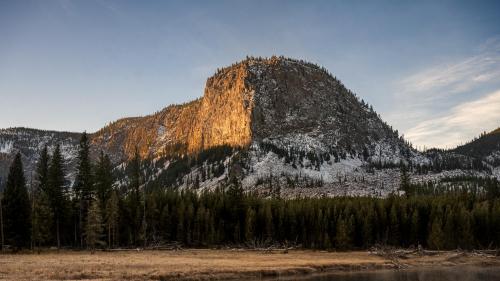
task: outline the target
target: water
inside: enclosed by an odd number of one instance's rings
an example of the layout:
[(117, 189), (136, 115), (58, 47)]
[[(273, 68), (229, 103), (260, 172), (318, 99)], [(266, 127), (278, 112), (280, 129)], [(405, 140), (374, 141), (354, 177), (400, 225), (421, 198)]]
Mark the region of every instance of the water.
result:
[(417, 270), (389, 271), (363, 272), (353, 273), (345, 273), (331, 274), (311, 277), (311, 278), (295, 278), (283, 279), (285, 280), (316, 281), (484, 281), (500, 281), (500, 267), (454, 267), (452, 268), (429, 269)]

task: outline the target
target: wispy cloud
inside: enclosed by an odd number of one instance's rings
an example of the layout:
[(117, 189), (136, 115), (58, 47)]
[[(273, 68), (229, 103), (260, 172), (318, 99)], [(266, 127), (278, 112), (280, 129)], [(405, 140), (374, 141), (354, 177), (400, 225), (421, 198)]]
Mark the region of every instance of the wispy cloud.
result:
[(414, 143), (420, 146), (435, 147), (452, 147), (464, 142), (477, 135), (484, 130), (489, 130), (500, 126), (500, 91), (496, 90), (500, 88), (500, 37), (495, 37), (478, 46), (477, 52), (473, 55), (451, 63), (435, 65), (407, 77), (396, 83), (395, 99), (398, 106), (393, 112), (389, 114), (389, 118), (402, 127), (406, 137)]
[(399, 96), (415, 96), (424, 102), (431, 102), (440, 99), (446, 98), (454, 94), (462, 93), (470, 90), (483, 83), (489, 82), (500, 77), (500, 39), (496, 38), (488, 41), (479, 48), (479, 52), (475, 55), (457, 62), (435, 66), (410, 76), (404, 79), (399, 83), (400, 89)]
[(417, 143), (428, 143), (438, 147), (451, 148), (463, 143), (464, 137), (470, 139), (484, 131), (489, 131), (500, 126), (500, 90), (498, 90), (474, 101), (466, 102), (452, 108), (447, 115), (424, 121), (412, 128), (407, 132), (406, 137)]

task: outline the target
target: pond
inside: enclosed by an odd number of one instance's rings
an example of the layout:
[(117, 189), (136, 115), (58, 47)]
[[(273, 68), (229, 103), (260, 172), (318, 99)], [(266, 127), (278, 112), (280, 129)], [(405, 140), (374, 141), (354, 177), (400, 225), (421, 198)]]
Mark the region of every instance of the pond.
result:
[(418, 269), (394, 271), (384, 271), (362, 272), (342, 273), (328, 274), (306, 278), (295, 278), (280, 279), (284, 280), (317, 281), (484, 281), (492, 281), (500, 280), (500, 267), (451, 267), (449, 268), (444, 268)]

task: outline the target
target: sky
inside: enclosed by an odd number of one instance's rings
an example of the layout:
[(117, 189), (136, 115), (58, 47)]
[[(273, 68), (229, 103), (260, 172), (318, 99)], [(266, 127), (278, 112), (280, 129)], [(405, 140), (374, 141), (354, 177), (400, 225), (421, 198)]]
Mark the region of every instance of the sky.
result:
[(206, 79), (219, 68), (244, 59), (246, 55), (266, 57), (280, 55), (307, 60), (324, 66), (360, 97), (371, 104), (384, 119), (420, 149), (432, 147), (451, 148), (467, 141), (485, 131), (490, 131), (500, 126), (500, 1), (238, 1), (126, 1), (104, 0), (0, 0), (0, 128), (19, 126), (56, 130), (93, 132), (110, 122), (123, 117), (148, 115), (172, 103), (185, 103), (202, 95)]

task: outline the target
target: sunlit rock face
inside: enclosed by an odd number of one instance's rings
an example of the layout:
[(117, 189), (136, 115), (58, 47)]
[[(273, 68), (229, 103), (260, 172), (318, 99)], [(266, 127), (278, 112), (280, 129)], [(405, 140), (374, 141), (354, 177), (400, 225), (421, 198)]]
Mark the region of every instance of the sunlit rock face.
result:
[(201, 103), (199, 99), (186, 104), (169, 106), (161, 111), (149, 116), (121, 119), (103, 128), (91, 136), (92, 144), (95, 151), (101, 149), (110, 154), (115, 162), (131, 159), (137, 150), (142, 158), (165, 156), (175, 146), (180, 146), (180, 149), (185, 149), (189, 136), (196, 125), (196, 121)]
[(249, 83), (248, 76), (249, 76), (248, 65), (241, 63), (236, 65), (222, 70), (207, 81), (205, 90), (193, 129), (187, 140), (189, 152), (194, 152), (216, 146), (221, 145), (239, 146), (243, 147), (248, 145), (251, 141), (252, 136), (251, 125), (251, 118), (254, 107), (253, 103), (254, 91), (254, 87)]
[(136, 148), (143, 158), (165, 156), (171, 153), (182, 151), (186, 153), (194, 153), (203, 149), (225, 144), (240, 147), (248, 145), (251, 140), (251, 122), (253, 93), (247, 82), (248, 69), (241, 63), (237, 66), (225, 69), (207, 80), (204, 96), (192, 102), (180, 105), (172, 105), (157, 113), (144, 117), (121, 119), (107, 126), (92, 136), (92, 141), (95, 148), (103, 148), (117, 158), (129, 159), (134, 155)]

